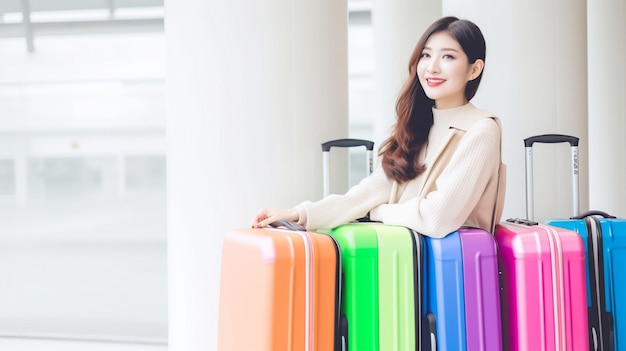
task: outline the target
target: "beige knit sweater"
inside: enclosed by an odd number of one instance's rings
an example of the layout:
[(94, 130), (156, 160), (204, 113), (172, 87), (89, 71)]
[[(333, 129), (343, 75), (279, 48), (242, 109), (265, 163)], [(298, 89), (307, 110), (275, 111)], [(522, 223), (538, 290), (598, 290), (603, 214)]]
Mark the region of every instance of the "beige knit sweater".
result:
[(444, 110), (433, 109), (434, 122), (429, 135), (429, 145), (421, 156), (427, 167), (426, 171), (411, 181), (401, 184), (387, 178), (381, 166), (343, 195), (330, 195), (317, 202), (306, 201), (296, 207), (300, 216), (299, 223), (310, 229), (329, 228), (352, 221), (369, 213), (372, 220), (387, 224), (406, 226), (430, 237), (442, 237), (462, 226), (476, 227), (491, 231), (500, 218), (504, 196), (504, 166), (501, 171), (501, 132), (498, 119), (487, 111), (478, 109), (472, 103), (460, 107)]

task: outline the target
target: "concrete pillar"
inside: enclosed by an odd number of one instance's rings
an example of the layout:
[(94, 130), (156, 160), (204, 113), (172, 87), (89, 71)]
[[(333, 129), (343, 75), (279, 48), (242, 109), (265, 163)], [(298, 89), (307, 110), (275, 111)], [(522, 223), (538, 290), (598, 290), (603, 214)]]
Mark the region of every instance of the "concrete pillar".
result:
[(169, 349), (173, 351), (216, 350), (221, 241), (230, 228), (249, 226), (253, 214), (261, 207), (290, 207), (306, 199), (317, 200), (322, 196), (321, 141), (347, 136), (347, 4), (345, 0), (245, 0), (223, 1), (178, 0), (166, 1), (167, 89), (167, 139), (169, 310)]
[(421, 35), (427, 27), (441, 16), (441, 1), (416, 0), (373, 0), (372, 21), (374, 36), (375, 69), (374, 76), (375, 83), (376, 111), (374, 119), (374, 138), (377, 147), (388, 137), (392, 127), (396, 120), (395, 107), (397, 98), (403, 84), (407, 78), (410, 55)]
[[(508, 178), (504, 217), (525, 217), (524, 149), (523, 139), (533, 135), (553, 133), (574, 135), (581, 138), (580, 151), (580, 210), (588, 209), (587, 106), (587, 93), (586, 0), (536, 0), (513, 2), (504, 2), (493, 0), (443, 0), (444, 15), (454, 15), (474, 21), (482, 30), (487, 42), (487, 57), (483, 81), (474, 101), (476, 105), (491, 110), (503, 120), (503, 158), (508, 167)], [(534, 152), (535, 220), (541, 220), (558, 217), (568, 217), (572, 215), (571, 166), (570, 150), (568, 144), (554, 145), (537, 145)]]
[(588, 37), (589, 107), (589, 170), (590, 208), (602, 210), (619, 217), (626, 217), (626, 184), (623, 179), (626, 172), (626, 140), (624, 136), (626, 131), (626, 70), (623, 64), (626, 59), (626, 25), (623, 20), (626, 15), (626, 4), (619, 0), (596, 0), (588, 2)]

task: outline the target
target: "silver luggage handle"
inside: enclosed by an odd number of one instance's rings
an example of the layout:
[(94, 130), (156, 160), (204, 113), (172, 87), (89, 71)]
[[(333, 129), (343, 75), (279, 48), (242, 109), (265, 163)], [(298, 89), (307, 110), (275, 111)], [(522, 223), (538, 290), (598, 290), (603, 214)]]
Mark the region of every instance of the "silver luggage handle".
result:
[(338, 139), (329, 141), (322, 143), (323, 161), (323, 192), (324, 198), (330, 194), (330, 166), (329, 153), (331, 148), (336, 147), (355, 147), (364, 146), (367, 151), (366, 175), (370, 175), (373, 171), (373, 156), (374, 142), (372, 141), (360, 139), (345, 138), (343, 139)]
[(526, 172), (526, 217), (530, 220), (534, 220), (533, 175), (533, 159), (532, 148), (534, 143), (560, 143), (565, 142), (569, 143), (571, 147), (572, 163), (572, 168), (573, 216), (577, 216), (579, 213), (579, 166), (578, 151), (579, 137), (559, 134), (545, 134), (531, 137), (524, 139), (525, 148)]

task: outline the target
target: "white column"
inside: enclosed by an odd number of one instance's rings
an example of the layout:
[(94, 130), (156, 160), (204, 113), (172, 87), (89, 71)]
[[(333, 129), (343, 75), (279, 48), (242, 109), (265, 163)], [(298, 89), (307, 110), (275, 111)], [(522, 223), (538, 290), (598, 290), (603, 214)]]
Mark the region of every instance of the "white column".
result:
[(623, 64), (626, 60), (626, 25), (624, 21), (626, 14), (626, 6), (622, 0), (596, 0), (588, 2), (588, 17), (589, 123), (589, 152), (590, 208), (603, 210), (617, 216), (626, 217), (626, 184), (623, 179), (626, 174), (626, 70)]
[(375, 94), (377, 101), (377, 107), (374, 122), (374, 139), (377, 143), (377, 147), (387, 138), (392, 127), (396, 120), (395, 107), (397, 98), (403, 84), (407, 80), (409, 59), (417, 42), (426, 28), (433, 22), (441, 16), (441, 1), (416, 0), (373, 0), (372, 21), (374, 36), (375, 69), (374, 76), (376, 89)]
[(216, 350), (221, 241), (226, 232), (234, 227), (248, 227), (253, 214), (261, 207), (290, 207), (305, 199), (316, 200), (322, 196), (321, 141), (347, 136), (347, 4), (345, 0), (277, 0), (271, 1), (243, 0), (223, 1), (178, 0), (166, 2), (167, 78), (167, 138), (169, 309), (169, 349), (173, 351)]
[[(453, 15), (471, 20), (481, 28), (487, 43), (486, 67), (480, 89), (474, 101), (476, 105), (492, 111), (503, 120), (503, 158), (508, 167), (507, 191), (503, 217), (525, 217), (524, 149), (523, 139), (533, 135), (553, 133), (574, 135), (581, 138), (580, 150), (580, 190), (581, 210), (588, 208), (587, 117), (586, 0), (535, 0), (512, 2), (505, 2), (494, 0), (443, 0), (444, 15)], [(571, 159), (569, 146), (562, 144), (553, 146), (537, 145), (534, 152), (535, 220), (541, 220), (558, 217), (568, 217), (572, 215), (571, 194)]]

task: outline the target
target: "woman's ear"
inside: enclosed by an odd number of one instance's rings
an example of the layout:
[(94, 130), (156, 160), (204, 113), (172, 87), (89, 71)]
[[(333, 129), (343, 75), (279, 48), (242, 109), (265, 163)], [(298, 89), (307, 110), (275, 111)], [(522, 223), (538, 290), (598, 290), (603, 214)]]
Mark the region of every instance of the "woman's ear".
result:
[(471, 66), (469, 74), (468, 81), (471, 81), (477, 78), (482, 73), (484, 66), (484, 61), (481, 59), (477, 59)]

